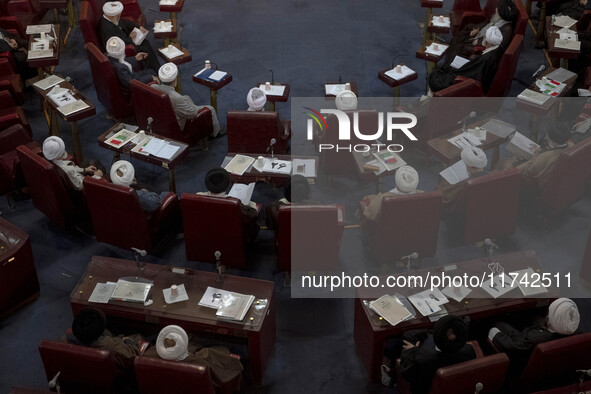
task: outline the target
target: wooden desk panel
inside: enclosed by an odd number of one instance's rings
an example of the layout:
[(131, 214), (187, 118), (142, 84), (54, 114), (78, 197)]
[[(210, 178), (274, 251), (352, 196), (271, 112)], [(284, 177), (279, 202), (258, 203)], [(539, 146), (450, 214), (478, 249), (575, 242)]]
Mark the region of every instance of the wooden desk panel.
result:
[[(247, 184), (260, 181), (272, 184), (280, 188), (289, 179), (291, 175), (266, 172), (260, 172), (252, 167), (242, 175), (229, 174), (233, 183), (242, 183)], [(315, 161), (315, 172), (318, 176), (318, 158), (315, 156), (304, 156), (282, 155), (275, 155), (276, 158), (280, 160), (291, 161), (295, 159), (309, 159)], [(267, 158), (272, 157), (269, 155), (264, 155), (240, 153), (228, 153), (227, 158), (232, 158), (238, 154), (255, 158), (255, 160), (260, 156)], [(317, 176), (313, 178), (307, 178), (309, 183), (313, 184), (316, 182)]]

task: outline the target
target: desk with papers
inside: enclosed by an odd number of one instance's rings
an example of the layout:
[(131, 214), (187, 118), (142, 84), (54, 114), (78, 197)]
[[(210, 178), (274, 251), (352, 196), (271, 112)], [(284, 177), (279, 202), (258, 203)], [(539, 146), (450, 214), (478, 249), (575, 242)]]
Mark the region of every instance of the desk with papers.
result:
[(323, 93), (324, 97), (336, 97), (336, 95), (345, 89), (346, 83), (349, 83), (351, 87), (351, 91), (357, 96), (359, 96), (358, 93), (357, 83), (353, 81), (347, 81), (343, 82), (328, 82), (323, 85), (324, 90)]
[(395, 105), (399, 105), (399, 100), (396, 99), (400, 97), (400, 86), (412, 81), (416, 80), (418, 77), (418, 73), (405, 65), (400, 65), (400, 70), (398, 70), (398, 65), (391, 68), (382, 70), (378, 72), (378, 78), (392, 88), (393, 88), (393, 97), (395, 98)]
[(83, 155), (81, 146), (77, 121), (85, 119), (96, 114), (96, 107), (78, 91), (71, 83), (66, 81), (60, 75), (48, 75), (47, 77), (33, 84), (33, 89), (41, 98), (44, 110), (47, 111), (50, 134), (56, 136), (60, 135), (57, 115), (61, 116), (70, 126), (72, 136), (73, 150), (73, 155), (78, 163), (83, 162)]
[(258, 82), (256, 86), (265, 91), (267, 99), (267, 102), (269, 102), (270, 110), (275, 112), (275, 102), (287, 102), (289, 97), (290, 89), (290, 85), (288, 84), (275, 83), (270, 85), (270, 90), (266, 90), (266, 84), (264, 83)]
[(553, 67), (559, 67), (562, 59), (562, 67), (567, 68), (568, 64), (568, 59), (576, 59), (580, 54), (580, 47), (581, 43), (578, 39), (577, 28), (577, 21), (567, 16), (560, 16), (556, 17), (548, 16), (546, 19), (546, 26), (545, 33), (548, 38), (547, 41), (548, 54), (552, 60)]
[[(109, 321), (138, 322), (142, 325), (158, 329), (171, 324), (179, 325), (190, 333), (246, 343), (251, 376), (256, 385), (261, 385), (264, 370), (275, 342), (275, 306), (273, 302), (274, 283), (263, 280), (224, 275), (222, 282), (216, 282), (218, 273), (191, 270), (164, 265), (146, 264), (140, 269), (135, 261), (93, 256), (85, 272), (70, 295), (72, 311), (75, 314), (85, 308), (91, 307), (100, 309), (107, 315)], [(142, 303), (110, 300), (106, 303), (88, 301), (97, 285), (116, 281), (127, 277), (144, 278), (153, 283), (148, 299), (154, 301), (147, 306)], [(216, 316), (216, 309), (198, 305), (208, 288), (219, 289), (241, 294), (254, 296), (254, 301), (242, 321), (233, 321)], [(188, 300), (167, 304), (165, 290), (172, 290), (174, 284), (177, 295), (181, 295), (180, 287), (182, 284)]]
[(169, 176), (169, 190), (176, 193), (175, 167), (181, 163), (189, 154), (189, 146), (188, 144), (155, 134), (139, 136), (138, 126), (129, 125), (118, 123), (98, 137), (98, 144), (102, 147), (114, 151), (114, 161), (120, 160), (120, 154), (127, 154), (136, 159), (159, 166), (168, 170)]
[(204, 68), (193, 75), (193, 81), (198, 84), (208, 87), (210, 90), (210, 103), (213, 108), (218, 112), (217, 103), (217, 91), (232, 82), (232, 75), (226, 72), (220, 71), (216, 69), (210, 69)]
[[(390, 337), (399, 336), (407, 330), (430, 328), (433, 324), (432, 320), (413, 309), (417, 317), (392, 326), (369, 307), (369, 302), (384, 295), (398, 293), (402, 296), (408, 298), (430, 288), (418, 288), (399, 287), (388, 290), (381, 288), (358, 289), (355, 302), (354, 323), (354, 336), (356, 349), (361, 361), (369, 375), (370, 382), (378, 382), (380, 377), (380, 365), (382, 365), (384, 341)], [(551, 287), (543, 293), (536, 294), (536, 298), (525, 298), (520, 288), (516, 286), (501, 296), (493, 299), (484, 288), (473, 288), (466, 298), (461, 297), (442, 289), (449, 301), (443, 305), (447, 313), (460, 316), (469, 315), (472, 322), (506, 314), (547, 306), (552, 298), (558, 296), (555, 288)], [(494, 267), (502, 267), (505, 273), (531, 268), (535, 272), (539, 272), (540, 266), (534, 250), (494, 256), (490, 260), (484, 258), (427, 269), (402, 273), (396, 276), (420, 275), (424, 278), (429, 271), (431, 276), (444, 272), (449, 276), (475, 275), (480, 278), (484, 274), (488, 276)], [(462, 300), (456, 302), (455, 298)]]
[(59, 57), (61, 44), (60, 39), (60, 28), (59, 24), (49, 24), (45, 25), (40, 25), (28, 26), (27, 29), (29, 44), (27, 60), (30, 68), (38, 68), (38, 73), (39, 79), (44, 79), (44, 73), (51, 74), (53, 67), (59, 64)]
[[(397, 168), (399, 168), (407, 163), (396, 153), (392, 153), (384, 150), (379, 152), (352, 152), (355, 165), (358, 174), (362, 182), (376, 182), (376, 192), (378, 193), (382, 192), (382, 177), (394, 175)], [(380, 155), (387, 155), (388, 164), (386, 165), (383, 160), (380, 160)]]

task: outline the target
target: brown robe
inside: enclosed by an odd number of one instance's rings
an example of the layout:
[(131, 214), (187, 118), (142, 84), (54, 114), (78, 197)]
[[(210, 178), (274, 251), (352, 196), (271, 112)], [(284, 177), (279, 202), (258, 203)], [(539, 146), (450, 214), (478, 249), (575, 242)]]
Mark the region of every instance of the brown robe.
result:
[[(444, 219), (460, 220), (461, 218), (460, 214), (463, 212), (463, 207), (465, 203), (465, 191), (467, 187), (467, 183), (466, 180), (457, 183), (453, 185), (444, 179), (442, 179), (438, 187), (442, 194), (442, 203), (443, 201), (442, 214)], [(488, 173), (485, 168), (484, 171), (473, 174), (470, 175), (470, 178), (474, 178), (485, 175)]]
[(368, 220), (375, 221), (381, 210), (382, 200), (386, 197), (394, 197), (410, 195), (414, 194), (423, 193), (423, 190), (416, 190), (413, 194), (405, 193), (397, 193), (393, 192), (379, 193), (378, 194), (365, 196), (363, 199), (368, 203), (365, 209), (361, 211), (364, 218)]

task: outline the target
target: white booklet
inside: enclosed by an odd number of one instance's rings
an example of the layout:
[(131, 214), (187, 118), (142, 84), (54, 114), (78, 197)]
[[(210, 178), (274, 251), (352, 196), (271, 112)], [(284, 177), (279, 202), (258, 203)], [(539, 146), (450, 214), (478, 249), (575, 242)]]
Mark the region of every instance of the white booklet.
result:
[(580, 51), (581, 43), (580, 41), (576, 41), (558, 38), (556, 38), (555, 41), (555, 48), (559, 48), (571, 50), (576, 51)]
[(53, 55), (53, 50), (54, 49), (51, 48), (44, 50), (30, 50), (28, 53), (28, 60), (31, 60), (41, 58), (52, 57)]
[(556, 69), (550, 73), (546, 75), (547, 78), (557, 82), (563, 83), (577, 74), (561, 67)]
[(266, 89), (266, 85), (265, 84), (261, 84), (260, 83), (259, 88), (264, 91), (267, 96), (283, 96), (285, 90), (285, 86), (283, 85), (271, 85), (269, 90)]
[(518, 95), (518, 99), (519, 99), (538, 105), (543, 105), (552, 97), (529, 89), (525, 89), (523, 92)]
[(227, 75), (227, 72), (216, 70), (207, 78), (210, 79), (214, 81), (219, 81)]
[(252, 196), (256, 182), (253, 182), (249, 184), (242, 184), (238, 183), (234, 183), (228, 194), (229, 197), (234, 197), (240, 200), (244, 205), (248, 205), (251, 201)]
[(108, 282), (106, 283), (97, 283), (88, 301), (96, 303), (108, 303), (113, 292), (117, 284), (113, 282)]
[(465, 65), (466, 64), (470, 62), (470, 60), (457, 55), (456, 55), (453, 61), (450, 65), (451, 67), (455, 69), (459, 69)]
[(564, 27), (569, 28), (577, 23), (577, 20), (573, 19), (568, 16), (561, 16), (555, 17), (554, 21), (554, 25), (560, 27)]
[(536, 143), (531, 140), (520, 133), (516, 132), (511, 140), (507, 145), (507, 150), (514, 154), (517, 158), (522, 159), (529, 159), (534, 156), (535, 152), (540, 146)]
[(379, 298), (369, 303), (369, 308), (371, 309), (379, 315), (390, 324), (394, 326), (412, 316), (411, 312), (405, 307), (401, 303), (396, 296), (384, 295)]
[(139, 302), (144, 303), (146, 300), (150, 291), (153, 286), (153, 283), (136, 282), (132, 282), (120, 279), (118, 281), (114, 290), (110, 297), (113, 300), (135, 302)]
[(148, 33), (146, 31), (145, 33), (141, 30), (138, 28), (134, 28), (131, 33), (135, 32), (135, 37), (132, 39), (135, 45), (141, 45), (146, 37)]
[(220, 305), (215, 315), (220, 318), (236, 321), (242, 321), (254, 301), (255, 297), (252, 295), (246, 295), (232, 292), (228, 292), (222, 296)]
[(67, 104), (61, 105), (58, 107), (58, 111), (64, 115), (65, 116), (69, 115), (76, 112), (80, 111), (84, 109), (89, 108), (88, 104), (82, 100), (75, 100), (75, 101)]
[(462, 159), (451, 166), (445, 169), (439, 173), (446, 181), (452, 185), (456, 184), (460, 182), (469, 178), (469, 174), (466, 166)]
[(480, 128), (487, 131), (500, 138), (505, 138), (507, 137), (516, 130), (515, 126), (497, 119), (491, 119), (485, 124)]
[(524, 296), (530, 296), (549, 293), (548, 291), (542, 284), (541, 280), (542, 276), (538, 273), (536, 275), (532, 267), (522, 270), (513, 272), (509, 275), (511, 279), (515, 278), (514, 284), (518, 286)]
[(50, 33), (52, 30), (52, 25), (50, 24), (41, 24), (39, 25), (28, 25), (26, 28), (26, 33), (27, 35), (31, 35), (45, 33)]
[(47, 90), (47, 89), (56, 85), (64, 81), (64, 79), (56, 75), (51, 75), (33, 84), (33, 86), (34, 86), (42, 90)]
[(238, 154), (232, 158), (228, 164), (224, 167), (229, 173), (241, 176), (246, 172), (248, 168), (252, 165), (255, 160), (254, 158), (249, 156)]

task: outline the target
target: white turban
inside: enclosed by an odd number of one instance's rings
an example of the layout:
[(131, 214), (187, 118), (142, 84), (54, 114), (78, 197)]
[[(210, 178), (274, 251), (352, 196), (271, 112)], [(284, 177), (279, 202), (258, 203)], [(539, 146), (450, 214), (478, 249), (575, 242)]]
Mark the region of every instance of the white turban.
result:
[(118, 37), (113, 36), (109, 39), (106, 44), (106, 49), (109, 56), (119, 60), (119, 62), (123, 64), (128, 68), (130, 73), (134, 73), (131, 64), (125, 61), (125, 44), (123, 40)]
[(58, 137), (54, 136), (49, 136), (51, 137), (46, 138), (43, 144), (43, 153), (46, 159), (51, 161), (52, 160), (59, 159), (63, 157), (65, 153), (65, 145), (62, 139)]
[(250, 90), (247, 95), (248, 111), (259, 111), (263, 109), (267, 101), (266, 94), (261, 88), (255, 87)]
[(565, 335), (573, 334), (577, 330), (580, 319), (580, 315), (576, 304), (571, 299), (565, 298), (559, 298), (550, 304), (548, 314), (550, 328), (560, 334)]
[(336, 106), (338, 110), (344, 111), (349, 110), (355, 110), (357, 107), (357, 97), (353, 91), (347, 90), (343, 90), (336, 95), (335, 102)]
[(410, 193), (415, 192), (419, 182), (419, 176), (416, 170), (409, 166), (402, 166), (396, 171), (395, 178), (396, 185), (399, 192), (406, 193)]
[(485, 168), (487, 165), (487, 157), (485, 153), (479, 148), (475, 147), (469, 147), (471, 148), (466, 148), (462, 150), (461, 154), (461, 158), (467, 167), (480, 168)]
[(178, 67), (173, 63), (169, 62), (161, 66), (158, 72), (158, 76), (160, 80), (161, 81), (167, 83), (173, 82), (177, 77), (178, 75)]
[(499, 28), (495, 26), (492, 26), (487, 29), (486, 34), (486, 41), (494, 46), (497, 46), (501, 44), (503, 39), (503, 36)]
[[(133, 182), (135, 171), (133, 166), (130, 162), (123, 160), (119, 160), (112, 165), (110, 172), (110, 177), (113, 184), (124, 186), (130, 186)], [(122, 172), (122, 176), (118, 174), (117, 171)]]
[(106, 2), (103, 6), (103, 12), (106, 16), (110, 16), (111, 17), (116, 16), (122, 13), (123, 9), (124, 8), (122, 3), (118, 1), (114, 2)]
[[(181, 327), (174, 325), (170, 325), (163, 328), (158, 335), (156, 343), (156, 349), (158, 354), (162, 359), (169, 360), (180, 361), (184, 359), (188, 356), (188, 345), (189, 343), (187, 333)], [(170, 339), (175, 341), (175, 345), (172, 347), (165, 347), (164, 342), (165, 339)]]

